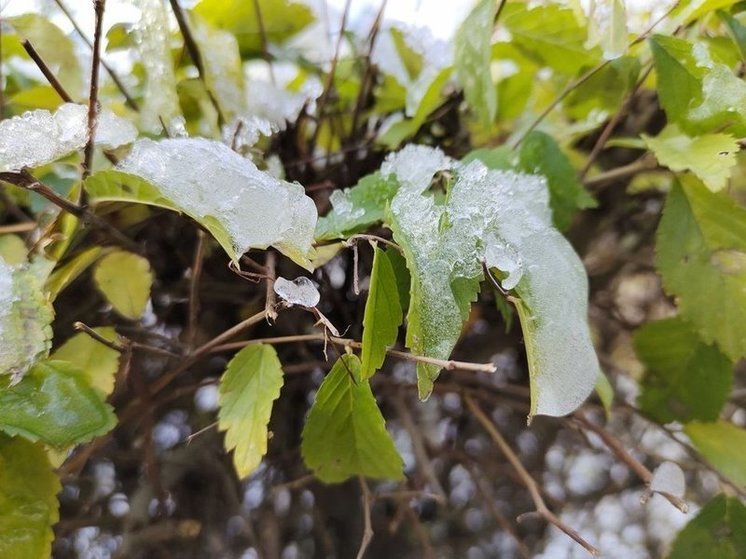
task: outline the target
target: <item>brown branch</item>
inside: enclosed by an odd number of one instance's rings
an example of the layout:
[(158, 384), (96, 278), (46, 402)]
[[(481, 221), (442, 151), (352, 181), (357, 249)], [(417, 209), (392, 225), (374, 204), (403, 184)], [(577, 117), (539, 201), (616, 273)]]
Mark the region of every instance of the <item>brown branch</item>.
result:
[(277, 317), (276, 304), (276, 295), (274, 291), (274, 285), (276, 273), (275, 266), (276, 259), (275, 254), (271, 251), (267, 251), (266, 259), (264, 268), (265, 268), (267, 277), (266, 281), (265, 310), (267, 313), (268, 320), (274, 321)]
[(586, 186), (599, 188), (603, 185), (616, 180), (625, 179), (633, 176), (641, 172), (656, 170), (659, 166), (653, 154), (647, 153), (629, 164), (614, 168), (585, 179), (584, 183)]
[[(580, 411), (573, 413), (574, 420), (578, 422), (585, 430), (590, 431), (597, 435), (612, 453), (629, 467), (646, 485), (649, 489), (653, 476), (652, 472), (625, 449), (621, 441), (615, 437), (607, 430), (593, 423), (585, 417)], [(683, 499), (665, 492), (657, 492), (668, 500), (671, 504), (682, 512), (687, 513), (689, 508), (687, 503)]]
[(366, 551), (374, 535), (372, 527), (371, 514), (371, 509), (370, 511), (372, 500), (370, 490), (363, 476), (359, 476), (358, 478), (361, 490), (361, 503), (363, 511), (364, 527), (361, 543), (355, 559), (363, 559)]
[[(94, 0), (95, 24), (90, 88), (88, 104), (87, 125), (87, 131), (88, 135), (86, 144), (84, 150), (83, 171), (82, 175), (83, 181), (90, 175), (93, 161), (95, 136), (98, 118), (98, 88), (100, 61), (100, 54), (103, 18), (105, 6), (105, 0)], [(85, 190), (81, 191), (81, 201), (83, 206), (87, 206), (87, 194)]]
[(197, 229), (197, 242), (195, 250), (191, 272), (189, 302), (189, 313), (186, 340), (189, 347), (193, 346), (197, 328), (197, 320), (200, 306), (199, 297), (199, 290), (200, 282), (203, 266), (205, 243), (205, 232), (201, 229)]
[(24, 49), (40, 70), (44, 76), (58, 95), (64, 102), (69, 103), (75, 102), (65, 89), (51, 70), (46, 64), (33, 46), (27, 39), (21, 42)]
[(482, 426), (487, 432), (516, 471), (522, 482), (526, 486), (533, 501), (536, 511), (518, 516), (519, 521), (533, 514), (555, 526), (579, 544), (593, 556), (600, 556), (599, 550), (584, 539), (580, 534), (557, 517), (547, 506), (543, 498), (538, 484), (525, 468), (518, 457), (497, 429), (493, 423), (473, 400), (468, 394), (463, 397), (466, 405)]
[[(112, 68), (101, 58), (100, 62), (124, 97), (127, 105), (134, 110), (138, 112), (139, 108), (137, 104), (127, 91), (122, 81)], [(62, 0), (55, 0), (55, 2), (60, 9), (70, 22), (77, 33), (86, 44), (93, 50), (94, 46), (90, 39), (85, 34), (80, 27), (77, 22), (64, 4)]]

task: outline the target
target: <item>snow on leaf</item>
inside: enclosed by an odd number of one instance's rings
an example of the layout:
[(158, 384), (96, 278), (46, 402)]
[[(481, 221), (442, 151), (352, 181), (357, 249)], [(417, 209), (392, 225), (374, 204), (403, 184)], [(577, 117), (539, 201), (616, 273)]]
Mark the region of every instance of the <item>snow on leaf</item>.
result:
[[(49, 163), (83, 147), (87, 140), (87, 106), (79, 104), (68, 103), (60, 106), (54, 114), (42, 109), (27, 112), (21, 115), (0, 122), (0, 171), (8, 171), (19, 170), (24, 167), (34, 167)], [(95, 143), (107, 149), (133, 142), (136, 138), (137, 131), (133, 124), (107, 110), (100, 112)]]
[(311, 246), (317, 215), (315, 205), (300, 185), (279, 180), (264, 172), (220, 142), (203, 139), (178, 138), (159, 141), (143, 140), (136, 142), (129, 156), (119, 164), (119, 169), (147, 180), (177, 207), (199, 221), (217, 222), (228, 232), (234, 252), (231, 256), (241, 255), (250, 248), (267, 248), (270, 244), (304, 267), (310, 267)]
[(315, 307), (319, 303), (320, 295), (318, 290), (311, 280), (304, 276), (291, 280), (279, 277), (275, 280), (273, 289), (278, 296), (291, 305), (297, 305), (309, 308)]
[(0, 341), (0, 374), (11, 374), (14, 382), (20, 379), (34, 363), (39, 358), (46, 356), (51, 346), (53, 310), (43, 291), (43, 281), (39, 279), (29, 265), (11, 267), (0, 256)]

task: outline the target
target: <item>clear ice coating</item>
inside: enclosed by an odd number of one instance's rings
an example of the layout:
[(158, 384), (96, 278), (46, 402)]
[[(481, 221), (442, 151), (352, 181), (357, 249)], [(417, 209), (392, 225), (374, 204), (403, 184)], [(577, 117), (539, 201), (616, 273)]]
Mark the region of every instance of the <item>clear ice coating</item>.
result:
[[(67, 103), (60, 106), (55, 113), (41, 109), (27, 112), (21, 115), (0, 122), (0, 171), (12, 171), (27, 167), (33, 167), (49, 163), (84, 147), (87, 139), (87, 106), (79, 104)], [(95, 143), (106, 149), (113, 148), (135, 141), (138, 132), (132, 123), (104, 108), (99, 114)]]
[(301, 185), (279, 180), (260, 170), (250, 161), (242, 157), (220, 142), (197, 138), (180, 138), (157, 141), (141, 140), (135, 143), (129, 156), (119, 164), (119, 169), (150, 181), (167, 198), (186, 213), (196, 219), (215, 218), (229, 234), (237, 254), (242, 254), (250, 248), (266, 248), (271, 245), (300, 263), (307, 264), (306, 258), (310, 254), (317, 217), (316, 205), (305, 193)]
[(39, 357), (47, 354), (51, 345), (51, 323), (53, 316), (51, 307), (43, 293), (41, 283), (27, 265), (10, 267), (0, 255), (0, 374), (10, 374), (15, 382), (19, 380)]
[(363, 216), (365, 212), (364, 208), (355, 208), (349, 194), (349, 189), (337, 190), (333, 191), (330, 197), (330, 201), (335, 211), (339, 216), (340, 218), (351, 219), (356, 219)]
[(282, 277), (278, 277), (275, 281), (274, 286), (275, 293), (286, 302), (292, 305), (297, 305), (310, 308), (315, 306), (319, 303), (320, 297), (319, 292), (311, 280), (303, 275), (293, 280), (288, 280)]
[[(479, 281), (483, 262), (505, 273), (503, 288), (515, 290), (528, 312), (523, 325), (527, 343), (530, 347), (530, 367), (532, 391), (532, 414), (561, 416), (571, 412), (590, 394), (600, 373), (587, 322), (587, 279), (581, 261), (568, 242), (553, 226), (547, 184), (543, 177), (507, 171), (490, 171), (478, 160), (465, 165), (454, 163), (436, 149), (411, 146), (388, 158), (381, 173), (395, 173), (401, 185), (390, 206), (390, 220), (395, 238), (405, 249), (413, 284), (420, 297), (420, 308), (409, 316), (408, 346), (414, 351), (442, 359), (448, 358), (459, 337), (463, 320), (464, 288), (458, 294), (454, 286), (461, 281)], [(435, 172), (451, 167), (456, 177), (446, 203), (439, 204), (427, 189)], [(421, 387), (421, 396), (428, 393), (427, 386)]]
[(667, 461), (662, 463), (654, 470), (650, 485), (650, 490), (654, 492), (666, 493), (679, 498), (683, 498), (685, 491), (685, 476), (680, 466), (673, 462)]

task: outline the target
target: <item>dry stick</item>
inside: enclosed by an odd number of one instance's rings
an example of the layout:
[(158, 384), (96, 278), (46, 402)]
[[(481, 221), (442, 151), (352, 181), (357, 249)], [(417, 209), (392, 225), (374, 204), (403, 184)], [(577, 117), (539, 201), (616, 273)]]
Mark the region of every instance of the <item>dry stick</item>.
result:
[(276, 274), (275, 265), (276, 259), (275, 254), (271, 251), (267, 251), (265, 263), (265, 268), (267, 277), (266, 282), (265, 310), (267, 313), (268, 320), (274, 321), (277, 317), (277, 313), (275, 309), (276, 305), (276, 295), (274, 291), (274, 285)]
[(253, 0), (253, 3), (257, 19), (257, 23), (259, 28), (262, 53), (264, 59), (268, 66), (271, 83), (275, 86), (276, 81), (272, 64), (272, 59), (269, 53), (268, 44), (268, 40), (259, 3), (259, 0)]
[(629, 164), (614, 168), (585, 179), (584, 185), (594, 187), (600, 187), (604, 184), (613, 181), (629, 177), (644, 171), (650, 171), (658, 168), (658, 162), (652, 154), (648, 153)]
[(33, 221), (26, 221), (21, 223), (0, 226), (0, 234), (19, 233), (27, 232), (34, 229), (39, 225)]
[[(112, 68), (101, 58), (100, 62), (124, 97), (127, 105), (134, 110), (138, 112), (139, 108), (137, 104), (127, 91), (122, 81)], [(81, 29), (77, 22), (64, 4), (62, 0), (55, 0), (55, 2), (60, 9), (70, 22), (77, 33), (88, 46), (89, 48), (93, 49), (94, 45)]]
[(524, 514), (518, 517), (519, 521), (529, 515), (535, 514), (549, 523), (554, 525), (582, 546), (593, 556), (600, 556), (599, 550), (589, 543), (576, 531), (565, 523), (549, 510), (541, 494), (538, 484), (524, 467), (517, 456), (491, 421), (474, 401), (469, 394), (464, 396), (464, 400), (470, 410), (500, 449), (511, 464), (528, 490), (536, 508), (535, 512)]
[(345, 6), (341, 22), (339, 36), (336, 43), (334, 56), (332, 60), (330, 69), (325, 86), (318, 101), (317, 106), (318, 121), (314, 130), (310, 143), (312, 151), (316, 144), (320, 130), (321, 119), (323, 118), (323, 114), (333, 83), (345, 29), (348, 15), (350, 10), (351, 0), (346, 0)]
[(197, 229), (197, 240), (191, 272), (190, 284), (189, 307), (188, 327), (186, 339), (188, 347), (193, 347), (197, 326), (197, 319), (200, 307), (199, 296), (199, 288), (202, 271), (205, 245), (205, 232), (201, 229)]
[(73, 102), (72, 98), (66, 91), (55, 75), (46, 64), (30, 42), (25, 40), (21, 43), (24, 49), (40, 70), (55, 91), (64, 102), (69, 103)]
[(358, 239), (367, 240), (370, 242), (379, 242), (386, 245), (396, 249), (403, 254), (403, 249), (396, 243), (376, 235), (368, 234), (354, 234), (346, 239), (343, 244), (346, 246), (350, 246), (356, 243)]
[[(358, 349), (362, 348), (362, 343), (355, 340), (333, 336), (327, 336), (322, 333), (317, 334), (308, 334), (262, 338), (224, 344), (217, 344), (210, 348), (210, 352), (232, 351), (250, 345), (265, 343), (279, 344), (303, 341), (329, 341), (337, 345), (346, 346)], [(491, 363), (474, 363), (452, 360), (444, 360), (417, 355), (392, 349), (386, 349), (387, 354), (401, 359), (435, 365), (448, 370), (458, 370), (495, 373), (496, 369), (495, 365)]]
[[(573, 417), (583, 428), (596, 434), (613, 454), (623, 462), (649, 487), (653, 477), (653, 473), (627, 451), (621, 441), (606, 430), (590, 421), (580, 412), (574, 412)], [(658, 492), (664, 497), (675, 507), (684, 513), (688, 512), (688, 504), (680, 498), (665, 492)]]
[(73, 324), (73, 328), (77, 331), (85, 333), (96, 341), (112, 349), (121, 353), (126, 353), (132, 350), (140, 350), (162, 356), (180, 358), (180, 355), (165, 349), (132, 341), (123, 337), (124, 343), (120, 344), (106, 339), (89, 326), (82, 322), (78, 321)]
[(211, 89), (208, 85), (202, 56), (196, 41), (190, 29), (184, 13), (177, 0), (170, 0), (170, 4), (172, 8), (180, 30), (184, 40), (184, 45), (198, 71), (199, 76), (204, 85), (212, 104), (216, 110), (218, 117), (218, 122), (220, 126), (225, 123), (225, 118), (217, 101)]
[[(93, 160), (95, 135), (98, 117), (98, 86), (100, 62), (100, 52), (103, 18), (105, 6), (105, 0), (94, 0), (95, 24), (90, 90), (89, 96), (87, 120), (87, 126), (88, 136), (84, 151), (83, 170), (82, 177), (84, 181), (90, 174)], [(84, 189), (81, 194), (81, 201), (83, 206), (87, 206), (87, 194)]]
[(363, 510), (364, 528), (361, 543), (355, 559), (363, 559), (366, 551), (374, 535), (372, 527), (371, 514), (371, 509), (370, 511), (372, 500), (370, 490), (363, 476), (358, 476), (358, 478), (361, 490), (361, 502)]

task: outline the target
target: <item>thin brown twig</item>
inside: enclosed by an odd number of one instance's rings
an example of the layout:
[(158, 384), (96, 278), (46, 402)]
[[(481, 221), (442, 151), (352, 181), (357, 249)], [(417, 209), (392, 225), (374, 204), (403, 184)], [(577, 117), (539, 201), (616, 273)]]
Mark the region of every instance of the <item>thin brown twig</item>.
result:
[(658, 163), (653, 154), (647, 153), (638, 159), (626, 165), (620, 166), (598, 174), (591, 177), (585, 178), (584, 183), (586, 186), (599, 188), (604, 185), (610, 182), (631, 177), (641, 172), (656, 170), (658, 167)]
[(188, 347), (193, 347), (197, 329), (197, 320), (200, 307), (199, 294), (200, 282), (202, 273), (206, 235), (202, 229), (197, 229), (197, 239), (191, 272), (190, 283), (189, 306), (189, 313), (186, 339)]
[(347, 238), (343, 243), (347, 246), (351, 246), (355, 244), (357, 240), (367, 240), (370, 242), (379, 242), (386, 245), (396, 249), (401, 253), (403, 253), (403, 249), (399, 245), (394, 242), (379, 236), (370, 234), (354, 234)]
[[(612, 453), (629, 467), (649, 488), (653, 477), (652, 472), (638, 460), (631, 455), (626, 449), (620, 440), (613, 436), (609, 431), (587, 419), (580, 411), (574, 413), (572, 417), (581, 425), (583, 429), (590, 431), (597, 435)], [(687, 513), (689, 509), (688, 505), (683, 499), (665, 492), (658, 492), (665, 498), (675, 507), (683, 513)]]
[(374, 535), (372, 527), (371, 510), (372, 499), (370, 490), (363, 476), (358, 476), (358, 479), (361, 490), (361, 503), (363, 511), (364, 528), (361, 543), (355, 559), (363, 559), (369, 545)]
[(275, 254), (271, 251), (267, 251), (265, 262), (265, 268), (267, 277), (266, 280), (265, 311), (267, 312), (267, 319), (273, 321), (277, 319), (276, 303), (276, 295), (274, 289), (274, 285), (276, 273), (276, 259)]
[[(99, 61), (111, 78), (114, 83), (125, 98), (125, 104), (137, 112), (140, 108), (127, 90), (120, 78), (116, 73), (111, 66), (106, 63), (103, 58)], [(71, 23), (74, 29), (84, 42), (92, 49), (94, 48), (93, 42), (87, 36), (80, 27), (75, 19), (65, 5), (62, 0), (55, 0), (56, 4)]]
[(30, 231), (36, 228), (39, 225), (33, 221), (26, 221), (19, 223), (13, 224), (0, 226), (0, 234), (21, 233)]
[[(94, 0), (95, 26), (92, 57), (91, 78), (88, 103), (87, 124), (87, 139), (84, 151), (83, 168), (82, 177), (84, 181), (90, 174), (92, 167), (99, 108), (98, 103), (100, 56), (103, 17), (105, 8), (105, 0)], [(83, 207), (87, 206), (87, 193), (84, 188), (81, 192), (81, 203)]]
[(518, 521), (533, 514), (555, 526), (579, 544), (593, 556), (600, 556), (599, 550), (588, 542), (575, 530), (558, 518), (547, 506), (543, 498), (538, 484), (523, 465), (518, 457), (493, 423), (468, 393), (464, 398), (466, 405), (482, 426), (487, 432), (516, 471), (522, 482), (526, 486), (533, 501), (536, 511), (518, 517)]
[(267, 64), (269, 70), (269, 74), (271, 82), (274, 86), (276, 84), (276, 80), (272, 63), (272, 58), (269, 52), (267, 35), (259, 2), (258, 0), (253, 0), (253, 3), (256, 15), (260, 38), (262, 52), (262, 56)]
[(34, 62), (55, 91), (62, 100), (67, 103), (71, 103), (74, 102), (72, 97), (68, 93), (51, 70), (46, 64), (42, 58), (33, 46), (28, 40), (24, 40), (22, 43), (23, 48)]

